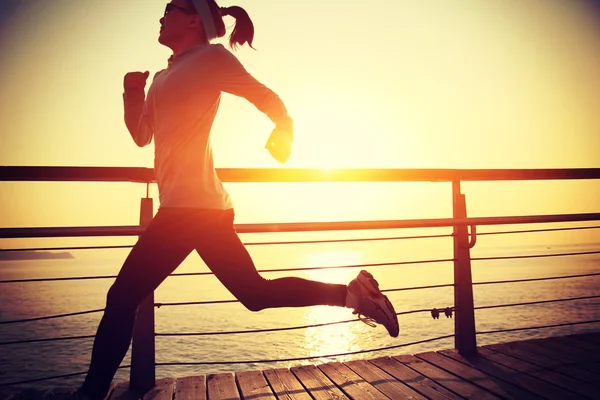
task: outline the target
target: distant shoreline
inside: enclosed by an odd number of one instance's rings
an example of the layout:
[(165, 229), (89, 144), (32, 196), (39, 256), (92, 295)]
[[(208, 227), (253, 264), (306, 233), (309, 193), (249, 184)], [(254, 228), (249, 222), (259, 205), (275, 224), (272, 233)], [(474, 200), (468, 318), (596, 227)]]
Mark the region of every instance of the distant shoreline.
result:
[(60, 252), (38, 251), (0, 251), (0, 261), (25, 260), (43, 260), (47, 259), (51, 260), (62, 259), (72, 259), (75, 257), (69, 252)]

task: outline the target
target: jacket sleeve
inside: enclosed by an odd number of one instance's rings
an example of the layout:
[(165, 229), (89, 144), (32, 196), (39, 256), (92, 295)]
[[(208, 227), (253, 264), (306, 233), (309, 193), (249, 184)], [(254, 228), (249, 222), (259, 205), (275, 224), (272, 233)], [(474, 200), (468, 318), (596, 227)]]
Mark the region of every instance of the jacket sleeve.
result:
[(149, 119), (149, 115), (147, 106), (147, 102), (144, 98), (144, 93), (126, 93), (123, 94), (125, 119), (126, 125), (134, 141), (139, 147), (143, 147), (151, 143), (153, 135), (153, 133)]
[(218, 87), (221, 91), (245, 98), (265, 114), (277, 125), (285, 125), (289, 120), (288, 112), (284, 104), (278, 95), (257, 80), (248, 72), (234, 55), (222, 46), (219, 46), (217, 51), (219, 60)]

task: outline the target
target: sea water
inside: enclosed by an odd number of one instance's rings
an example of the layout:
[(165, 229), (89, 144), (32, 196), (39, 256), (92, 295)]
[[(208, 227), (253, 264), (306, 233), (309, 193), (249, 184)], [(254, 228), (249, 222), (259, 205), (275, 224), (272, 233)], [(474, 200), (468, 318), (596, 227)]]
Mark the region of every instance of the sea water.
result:
[[(171, 276), (155, 291), (155, 302), (165, 304), (156, 309), (156, 363), (212, 362), (225, 364), (157, 366), (157, 378), (280, 367), (428, 351), (454, 347), (454, 339), (426, 340), (454, 334), (454, 318), (433, 319), (429, 310), (454, 306), (453, 289), (449, 287), (386, 292), (398, 312), (422, 311), (399, 315), (400, 336), (391, 339), (383, 327), (372, 328), (359, 321), (312, 328), (276, 332), (209, 335), (167, 336), (161, 334), (236, 331), (300, 326), (354, 319), (351, 310), (333, 307), (284, 308), (250, 312), (238, 303), (170, 306), (166, 303), (191, 302), (234, 299), (213, 275), (197, 276)], [(391, 240), (247, 247), (258, 269), (277, 269), (314, 268), (304, 271), (265, 272), (264, 277), (296, 276), (328, 282), (347, 283), (363, 268), (369, 270), (379, 282), (382, 289), (393, 289), (452, 284), (453, 280), (453, 263), (452, 244), (450, 237), (418, 240)], [(472, 251), (473, 258), (500, 258), (472, 262), (473, 281), (477, 283), (495, 281), (600, 273), (600, 254), (531, 258), (501, 258), (525, 255), (544, 255), (600, 251), (600, 244), (578, 243), (548, 246), (544, 243), (506, 246), (500, 241), (481, 239)], [(113, 278), (102, 279), (15, 283), (0, 283), (0, 322), (90, 310), (102, 309)], [(0, 346), (0, 384), (86, 371), (94, 339), (74, 339)], [(582, 300), (475, 310), (477, 332), (560, 324), (600, 319), (600, 298)], [(116, 275), (129, 250), (112, 250), (72, 251), (75, 258), (64, 260), (8, 261), (0, 263), (0, 280)], [(600, 276), (513, 283), (474, 285), (475, 307), (600, 295)], [(100, 312), (75, 316), (22, 323), (0, 324), (0, 342), (46, 338), (93, 335), (101, 317)], [(478, 335), (478, 345), (490, 343), (597, 330), (600, 324), (591, 324)], [(83, 375), (67, 378), (0, 387), (0, 394), (27, 388), (45, 388), (80, 385)], [(175, 273), (209, 272), (199, 256), (193, 252)], [(115, 382), (128, 380), (129, 369), (118, 370)], [(262, 363), (258, 361), (311, 357), (305, 360)], [(318, 268), (348, 265), (367, 265), (362, 267), (340, 268)], [(361, 352), (390, 346), (400, 346), (389, 350)], [(369, 266), (400, 261), (409, 264)], [(353, 352), (361, 353), (332, 357), (327, 356)], [(122, 365), (131, 363), (129, 352)]]

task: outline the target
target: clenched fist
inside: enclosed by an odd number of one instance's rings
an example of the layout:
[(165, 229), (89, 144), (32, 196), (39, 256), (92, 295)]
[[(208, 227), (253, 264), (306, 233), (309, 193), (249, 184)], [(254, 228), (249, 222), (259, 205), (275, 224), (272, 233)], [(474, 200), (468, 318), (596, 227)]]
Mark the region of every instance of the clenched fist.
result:
[(294, 137), (293, 130), (293, 123), (290, 117), (286, 122), (277, 126), (272, 132), (266, 143), (265, 148), (270, 152), (271, 156), (281, 163), (287, 162), (291, 154)]
[(130, 72), (125, 75), (124, 80), (124, 89), (127, 93), (127, 91), (143, 91), (146, 85), (146, 81), (149, 75), (149, 71), (144, 72)]

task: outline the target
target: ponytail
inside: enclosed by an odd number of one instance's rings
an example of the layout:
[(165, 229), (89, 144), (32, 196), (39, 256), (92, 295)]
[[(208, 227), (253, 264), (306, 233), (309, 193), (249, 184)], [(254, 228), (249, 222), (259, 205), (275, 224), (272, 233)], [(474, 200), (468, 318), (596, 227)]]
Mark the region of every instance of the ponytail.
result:
[[(242, 8), (238, 6), (223, 7), (219, 7), (215, 0), (201, 0), (207, 3), (214, 24), (216, 37), (224, 37), (226, 30), (223, 20), (223, 16), (231, 16), (236, 20), (233, 31), (229, 38), (229, 44), (230, 48), (235, 49), (239, 46), (243, 45), (247, 43), (253, 49), (252, 44), (254, 36), (254, 26), (252, 21), (246, 11)], [(196, 8), (194, 0), (186, 0), (192, 7)]]
[(231, 6), (229, 7), (220, 7), (219, 11), (221, 16), (225, 16), (227, 15), (231, 16), (236, 20), (234, 29), (229, 38), (229, 44), (232, 49), (234, 49), (247, 43), (252, 49), (252, 43), (254, 35), (254, 26), (249, 16), (245, 10), (238, 6)]

